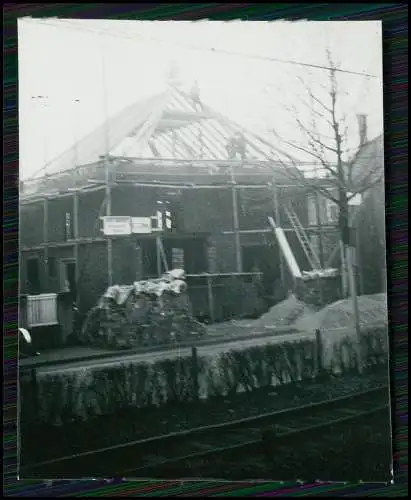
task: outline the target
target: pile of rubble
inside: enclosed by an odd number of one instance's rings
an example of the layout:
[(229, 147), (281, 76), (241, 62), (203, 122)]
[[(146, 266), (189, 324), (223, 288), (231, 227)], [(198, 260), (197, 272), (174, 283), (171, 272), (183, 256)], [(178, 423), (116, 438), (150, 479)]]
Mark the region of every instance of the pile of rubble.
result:
[(334, 277), (338, 277), (339, 273), (338, 269), (334, 268), (328, 268), (324, 269), (318, 269), (310, 271), (302, 271), (302, 274), (303, 280), (307, 281), (313, 279), (330, 278)]
[(187, 293), (187, 287), (184, 270), (175, 269), (166, 273), (158, 279), (136, 282), (132, 285), (126, 286), (116, 285), (108, 288), (98, 303), (88, 314), (81, 331), (81, 340), (83, 344), (116, 348), (129, 348), (176, 342), (197, 336), (203, 336), (206, 331), (203, 325), (194, 319), (192, 315), (191, 306)]

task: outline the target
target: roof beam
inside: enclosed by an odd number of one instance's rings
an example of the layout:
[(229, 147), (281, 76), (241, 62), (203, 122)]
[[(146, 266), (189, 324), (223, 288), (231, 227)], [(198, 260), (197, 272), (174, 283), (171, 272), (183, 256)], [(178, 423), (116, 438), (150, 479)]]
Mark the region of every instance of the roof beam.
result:
[[(200, 140), (199, 139), (198, 137), (195, 137), (195, 134), (191, 127), (186, 127), (188, 128), (182, 129), (179, 132), (179, 133), (182, 137), (183, 133), (183, 132), (190, 133), (193, 137), (193, 138), (196, 142)], [(218, 160), (218, 158), (207, 143), (205, 143), (204, 138), (204, 136), (202, 137), (203, 145), (209, 152), (211, 156)], [(202, 126), (202, 124), (199, 125)]]
[(72, 188), (66, 192), (48, 193), (37, 194), (29, 196), (20, 199), (18, 204), (23, 205), (34, 203), (48, 199), (56, 199), (71, 196), (75, 193), (79, 194), (91, 192), (98, 191), (105, 189), (105, 185), (97, 185), (94, 182), (93, 185), (83, 187), (78, 189)]
[(224, 153), (224, 157), (227, 158), (228, 156), (226, 147), (227, 145), (227, 141), (226, 143), (227, 138), (218, 130), (214, 122), (209, 121), (206, 123), (206, 127), (208, 127), (210, 135), (220, 144), (221, 148), (221, 152)]
[(159, 145), (165, 149), (168, 154), (170, 154), (170, 158), (172, 158), (173, 154), (173, 153), (168, 144), (166, 138), (163, 133), (163, 135), (159, 136), (156, 137), (157, 142), (158, 140)]
[(165, 119), (176, 120), (180, 120), (190, 122), (197, 122), (211, 117), (209, 113), (190, 111), (166, 110), (163, 115)]

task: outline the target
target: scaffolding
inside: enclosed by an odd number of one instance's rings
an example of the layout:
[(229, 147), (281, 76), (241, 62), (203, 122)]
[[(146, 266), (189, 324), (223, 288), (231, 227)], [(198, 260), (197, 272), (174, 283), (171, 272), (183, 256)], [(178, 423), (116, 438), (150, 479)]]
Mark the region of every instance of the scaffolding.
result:
[[(297, 263), (285, 234), (291, 231), (295, 234), (312, 268), (317, 269), (321, 268), (322, 261), (311, 245), (305, 228), (290, 204), (280, 207), (278, 188), (295, 188), (304, 184), (290, 183), (283, 171), (284, 163), (276, 163), (272, 158), (272, 145), (244, 129), (202, 103), (200, 108), (192, 103), (192, 98), (177, 88), (171, 88), (163, 95), (129, 107), (114, 118), (110, 126), (108, 118), (104, 125), (85, 138), (81, 144), (75, 141), (74, 147), (46, 166), (52, 174), (21, 183), (20, 204), (25, 205), (39, 202), (43, 203), (43, 243), (37, 247), (44, 252), (46, 264), (49, 248), (72, 246), (74, 259), (76, 263), (76, 282), (80, 282), (82, 274), (79, 262), (79, 246), (87, 243), (104, 241), (107, 245), (107, 273), (109, 286), (113, 281), (112, 254), (112, 238), (100, 234), (100, 218), (105, 211), (106, 216), (112, 215), (111, 197), (113, 189), (122, 185), (127, 185), (152, 189), (207, 190), (231, 190), (232, 220), (232, 231), (222, 231), (223, 234), (232, 234), (234, 239), (236, 275), (243, 274), (242, 244), (241, 236), (251, 231), (241, 230), (239, 220), (238, 195), (241, 190), (254, 189), (267, 190), (270, 194), (272, 207), (267, 211), (267, 218), (271, 217), (281, 250), (279, 258), (281, 282), (284, 287), (286, 267), (296, 272)], [(73, 225), (73, 235), (70, 241), (51, 242), (48, 233), (49, 200), (72, 197)], [(105, 193), (100, 209), (99, 217), (91, 235), (82, 238), (79, 233), (79, 197), (99, 190)], [(227, 157), (226, 147), (231, 137), (241, 137), (244, 142), (244, 150), (240, 159)], [(156, 236), (157, 267), (158, 275), (167, 264), (162, 243), (162, 236), (160, 232)], [(128, 151), (122, 150), (122, 155), (112, 155), (124, 135), (132, 138)], [(251, 230), (255, 234), (273, 231), (268, 227)], [(292, 227), (285, 227), (285, 221), (281, 220), (281, 208)], [(91, 151), (100, 155), (91, 162), (92, 155)], [(250, 177), (257, 180), (250, 183)], [(22, 247), (23, 252), (30, 249)]]

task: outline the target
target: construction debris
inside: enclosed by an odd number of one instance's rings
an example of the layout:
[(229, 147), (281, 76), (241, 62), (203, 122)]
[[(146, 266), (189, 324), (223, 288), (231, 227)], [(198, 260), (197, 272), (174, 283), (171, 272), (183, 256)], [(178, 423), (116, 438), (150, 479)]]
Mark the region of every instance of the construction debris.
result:
[(116, 285), (108, 288), (101, 298), (99, 302), (88, 314), (81, 332), (81, 340), (84, 344), (116, 348), (129, 348), (162, 344), (181, 341), (189, 338), (203, 336), (206, 331), (203, 325), (194, 319), (192, 315), (191, 306), (187, 293), (187, 287), (184, 270), (176, 269), (166, 273), (158, 279), (136, 282), (132, 285), (126, 286)]
[(321, 278), (336, 277), (339, 275), (339, 270), (335, 268), (328, 268), (324, 269), (318, 269), (311, 271), (302, 271), (302, 274), (303, 280), (317, 279)]

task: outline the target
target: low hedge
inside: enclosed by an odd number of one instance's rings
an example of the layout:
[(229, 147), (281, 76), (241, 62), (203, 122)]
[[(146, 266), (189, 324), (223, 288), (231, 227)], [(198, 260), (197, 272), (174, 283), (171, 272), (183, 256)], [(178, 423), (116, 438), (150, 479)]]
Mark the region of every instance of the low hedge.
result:
[(319, 374), (343, 374), (360, 370), (360, 352), (363, 368), (370, 369), (388, 364), (387, 343), (387, 333), (385, 328), (362, 333), (361, 352), (350, 338), (345, 338), (334, 344), (332, 354), (325, 366), (320, 366), (317, 346), (315, 340), (307, 340), (251, 347), (243, 350), (232, 350), (215, 356), (194, 358), (190, 356), (151, 363), (133, 364), (102, 368), (97, 370), (50, 376), (45, 375), (38, 378), (36, 384), (29, 378), (21, 378), (20, 388), (22, 423), (63, 424), (77, 420), (86, 420), (102, 414), (118, 414), (130, 408), (157, 407), (161, 405), (189, 404), (199, 398), (205, 399), (222, 398), (246, 391), (250, 392), (275, 386), (313, 379)]

